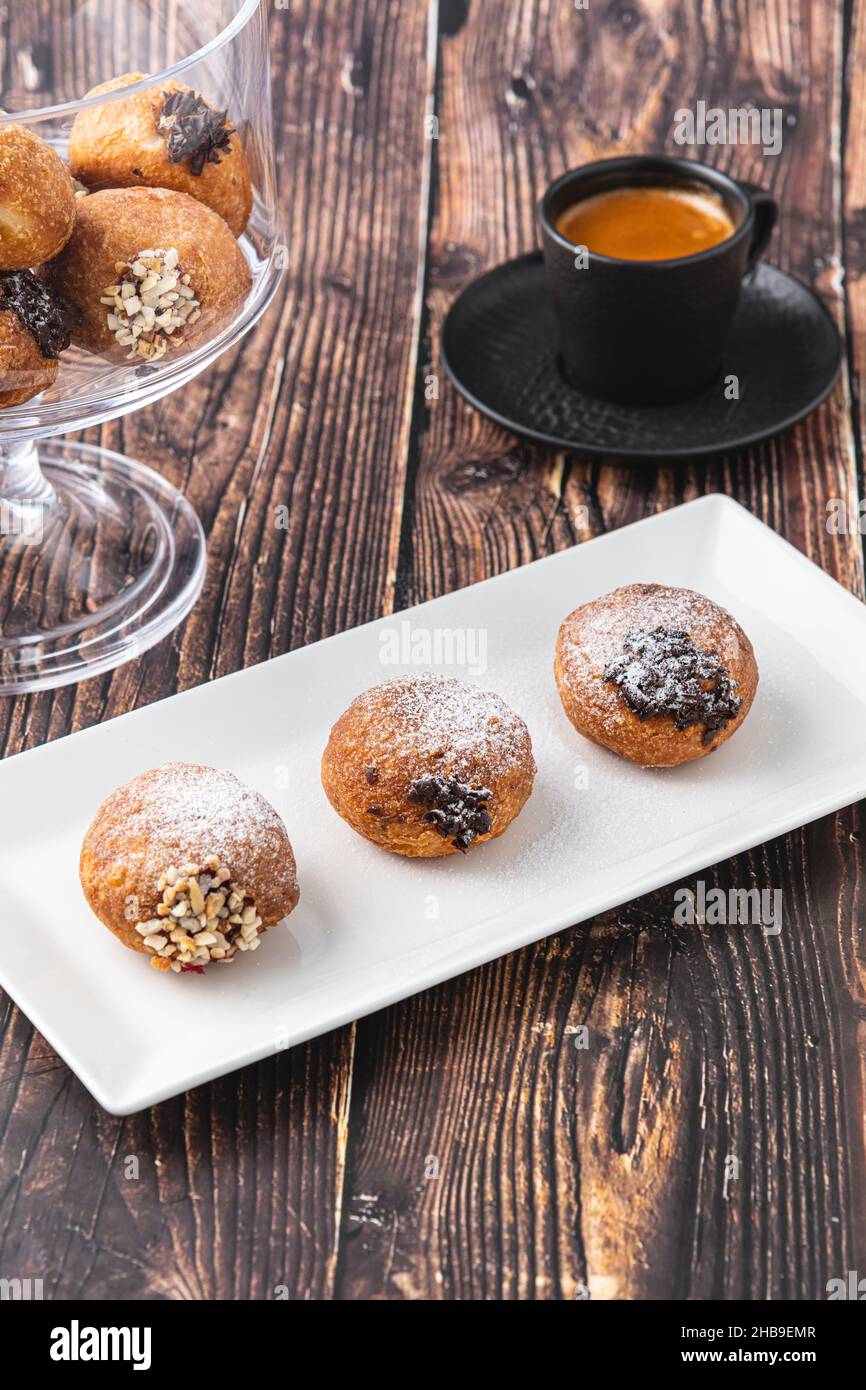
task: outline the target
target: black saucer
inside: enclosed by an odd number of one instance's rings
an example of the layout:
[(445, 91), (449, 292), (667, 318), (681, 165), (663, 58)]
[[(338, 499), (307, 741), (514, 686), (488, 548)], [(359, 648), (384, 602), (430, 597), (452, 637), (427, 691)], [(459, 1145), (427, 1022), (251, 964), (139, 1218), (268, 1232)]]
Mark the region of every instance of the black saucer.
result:
[[(744, 283), (718, 382), (701, 395), (671, 406), (629, 406), (610, 402), (574, 388), (563, 379), (558, 364), (556, 324), (540, 251), (500, 265), (471, 283), (451, 306), (442, 331), (443, 358), (447, 371), (460, 392), (479, 411), (516, 434), (556, 448), (589, 455), (652, 458), (713, 455), (743, 448), (780, 432), (808, 415), (830, 393), (841, 366), (841, 341), (829, 313), (806, 285), (764, 262)], [(740, 400), (725, 400), (723, 378), (733, 372), (739, 379)]]

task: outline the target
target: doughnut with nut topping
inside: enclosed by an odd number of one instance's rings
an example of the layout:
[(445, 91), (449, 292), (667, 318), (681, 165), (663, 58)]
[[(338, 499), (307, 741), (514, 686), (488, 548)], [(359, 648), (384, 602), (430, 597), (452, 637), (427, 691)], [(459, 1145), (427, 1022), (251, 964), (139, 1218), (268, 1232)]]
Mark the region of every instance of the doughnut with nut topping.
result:
[(291, 913), (299, 899), (295, 860), (284, 822), (265, 798), (227, 772), (195, 764), (171, 763), (140, 774), (111, 794), (99, 809), (83, 841), (80, 860), (80, 878), (85, 897), (98, 919), (127, 947), (150, 956), (152, 967), (171, 972), (199, 971), (212, 962), (226, 962), (259, 948), (261, 935)]
[(64, 305), (73, 343), (113, 361), (155, 362), (216, 335), (235, 314), (252, 286), (249, 265), (226, 224), (217, 214), (184, 193), (160, 189), (111, 189), (76, 199), (75, 230), (63, 253), (42, 270), (44, 277)]

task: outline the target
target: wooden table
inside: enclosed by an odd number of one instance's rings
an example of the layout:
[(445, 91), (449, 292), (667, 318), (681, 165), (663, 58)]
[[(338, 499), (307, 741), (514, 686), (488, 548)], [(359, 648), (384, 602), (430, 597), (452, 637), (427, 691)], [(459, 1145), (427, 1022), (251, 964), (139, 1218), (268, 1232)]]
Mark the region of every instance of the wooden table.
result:
[[(272, 13), (276, 119), (291, 263), (278, 303), (251, 338), (176, 398), (88, 436), (152, 462), (189, 494), (210, 534), (206, 594), (176, 637), (112, 676), (0, 707), (3, 753), (11, 754), (324, 636), (576, 543), (709, 490), (732, 494), (862, 597), (862, 536), (827, 532), (827, 499), (856, 501), (861, 474), (866, 343), (866, 0), (724, 0), (720, 3), (594, 0), (581, 12), (567, 0), (296, 0)], [(213, 1299), (328, 1298), (435, 1299), (684, 1298), (820, 1299), (828, 1278), (866, 1267), (864, 1117), (866, 985), (860, 808), (854, 807), (705, 872), (719, 886), (784, 885), (786, 928), (778, 938), (743, 929), (672, 927), (672, 890), (652, 895), (327, 1036), (124, 1121), (106, 1116), (7, 998), (0, 999), (0, 1275), (43, 1276), (47, 1297)], [(674, 110), (695, 103), (784, 108), (784, 149), (775, 159), (744, 145), (693, 152), (773, 190), (784, 212), (768, 258), (817, 287), (847, 335), (847, 365), (830, 401), (784, 438), (710, 464), (623, 467), (529, 448), (469, 411), (442, 375), (437, 334), (451, 298), (483, 268), (534, 246), (536, 203), (545, 184), (565, 167), (608, 154), (671, 149)], [(572, 1046), (581, 1023), (598, 1043), (588, 1054)], [(289, 507), (288, 531), (273, 524), (277, 507)]]

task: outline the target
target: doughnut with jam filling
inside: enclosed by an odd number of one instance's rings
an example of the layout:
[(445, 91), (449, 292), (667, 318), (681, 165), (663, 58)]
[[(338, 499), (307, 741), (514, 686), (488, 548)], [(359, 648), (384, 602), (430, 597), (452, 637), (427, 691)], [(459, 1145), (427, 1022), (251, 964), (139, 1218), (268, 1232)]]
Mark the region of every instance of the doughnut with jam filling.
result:
[(556, 646), (555, 675), (564, 710), (579, 733), (642, 766), (673, 766), (705, 756), (730, 738), (747, 716), (758, 684), (758, 670), (751, 642), (733, 617), (710, 599), (694, 591), (655, 584), (633, 584), (580, 606), (562, 622)]
[(359, 695), (333, 726), (322, 760), (322, 785), (333, 807), (359, 834), (381, 847), (408, 857), (441, 857), (461, 852), (504, 833), (530, 795), (536, 770), (527, 726), (497, 694), (457, 679), (427, 674), (394, 678)]

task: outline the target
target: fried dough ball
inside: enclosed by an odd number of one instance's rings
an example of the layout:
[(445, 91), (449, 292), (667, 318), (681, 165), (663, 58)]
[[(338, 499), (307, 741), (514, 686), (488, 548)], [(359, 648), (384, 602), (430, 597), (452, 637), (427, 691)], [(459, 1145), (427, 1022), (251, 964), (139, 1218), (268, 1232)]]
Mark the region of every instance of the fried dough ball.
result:
[(75, 216), (75, 199), (72, 181), (66, 166), (50, 145), (29, 130), (16, 125), (0, 124), (0, 270), (21, 270), (36, 266), (58, 254), (71, 237)]
[(211, 961), (231, 961), (239, 953), (258, 950), (261, 934), (292, 912), (299, 899), (295, 861), (284, 823), (266, 799), (227, 772), (196, 764), (172, 763), (144, 772), (119, 788), (101, 805), (83, 841), (79, 874), (85, 896), (96, 917), (128, 948), (151, 956), (151, 966), (164, 971), (200, 970)]
[(133, 360), (153, 362), (215, 336), (236, 313), (252, 286), (249, 266), (223, 218), (188, 195), (164, 189), (111, 189), (76, 199), (75, 230), (65, 250), (41, 272), (64, 304), (73, 342), (112, 361)]
[(48, 388), (55, 382), (59, 367), (59, 355), (70, 344), (60, 304), (55, 296), (29, 271), (0, 272), (0, 408), (21, 405)]
[(322, 785), (333, 807), (350, 826), (372, 843), (407, 857), (443, 857), (500, 836), (519, 813), (530, 794), (536, 770), (527, 726), (497, 694), (457, 679), (427, 674), (392, 679), (359, 695), (334, 725), (322, 760)]
[[(94, 190), (123, 187), (161, 187), (187, 193), (217, 212), (227, 223), (236, 237), (241, 235), (249, 221), (253, 200), (249, 170), (241, 139), (226, 117), (195, 91), (171, 79), (122, 99), (79, 111), (72, 127), (69, 150), (71, 171), (87, 187)], [(144, 73), (125, 74), (90, 90), (89, 97), (111, 93), (144, 79)]]
[(747, 716), (757, 689), (758, 670), (751, 642), (733, 617), (710, 599), (694, 591), (655, 584), (633, 584), (578, 607), (561, 625), (556, 648), (555, 675), (565, 713), (579, 733), (641, 766), (668, 767), (704, 757), (730, 738)]

